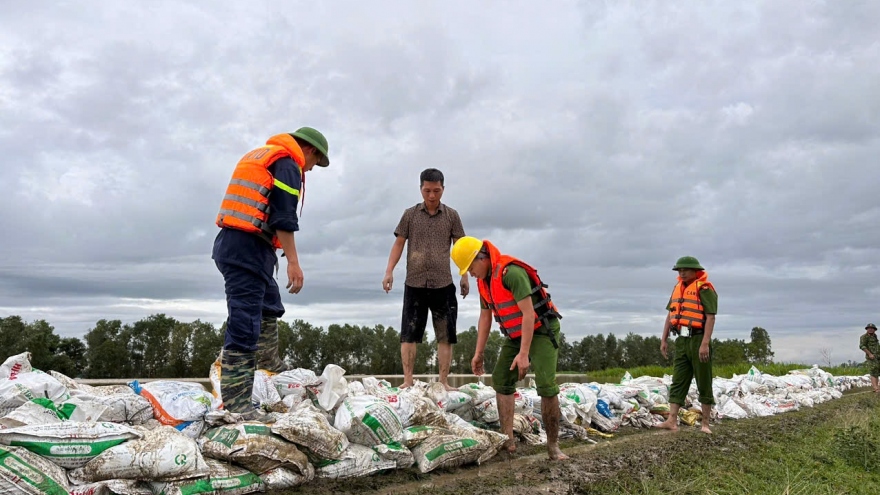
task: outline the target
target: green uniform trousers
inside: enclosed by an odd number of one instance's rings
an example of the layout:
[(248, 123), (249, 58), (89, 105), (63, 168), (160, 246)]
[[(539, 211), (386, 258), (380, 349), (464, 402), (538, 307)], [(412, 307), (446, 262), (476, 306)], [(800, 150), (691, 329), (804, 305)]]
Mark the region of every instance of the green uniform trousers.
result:
[[(548, 334), (539, 334), (535, 333), (529, 351), (530, 367), (534, 372), (537, 392), (540, 397), (552, 397), (558, 395), (559, 389), (556, 378), (556, 371), (558, 356), (558, 350), (554, 345)], [(511, 370), (509, 369), (520, 350), (520, 338), (514, 339), (505, 338), (497, 361), (492, 374), (493, 386), (497, 394), (510, 395), (515, 394), (518, 378), (518, 369)], [(554, 334), (556, 342), (560, 342), (560, 329), (555, 329)]]
[(712, 349), (710, 344), (709, 362), (701, 362), (699, 358), (699, 349), (702, 342), (703, 334), (689, 337), (677, 337), (674, 344), (675, 352), (673, 376), (673, 381), (670, 391), (669, 402), (683, 406), (693, 377), (696, 379), (700, 403), (711, 405), (715, 404), (712, 386)]

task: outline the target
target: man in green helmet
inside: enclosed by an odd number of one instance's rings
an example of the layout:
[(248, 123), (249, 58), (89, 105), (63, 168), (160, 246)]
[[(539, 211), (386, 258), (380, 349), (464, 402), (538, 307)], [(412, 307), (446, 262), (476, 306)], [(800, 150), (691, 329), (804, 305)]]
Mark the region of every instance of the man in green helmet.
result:
[(278, 260), (275, 250), (282, 249), (287, 261), (287, 290), (295, 295), (302, 289), (304, 280), (293, 233), (299, 230), (297, 208), (306, 175), (314, 166), (329, 167), (327, 139), (321, 133), (311, 127), (303, 127), (292, 133), (272, 136), (265, 145), (246, 153), (234, 170), (215, 222), (221, 228), (214, 242), (212, 257), (224, 278), (228, 312), (227, 325), (221, 361), (221, 393), (225, 410), (242, 415), (243, 419), (264, 419), (263, 415), (252, 406), (251, 398), (256, 368), (277, 372), (283, 371), (287, 368), (279, 355), (277, 321), (285, 312), (274, 275)]
[(712, 386), (712, 361), (711, 342), (717, 310), (717, 294), (704, 269), (696, 258), (689, 255), (678, 259), (673, 269), (678, 272), (678, 280), (666, 308), (668, 312), (664, 325), (661, 341), (661, 352), (666, 359), (668, 350), (667, 341), (670, 334), (676, 335), (673, 380), (669, 395), (670, 411), (668, 419), (656, 427), (674, 431), (678, 429), (677, 425), (679, 409), (684, 406), (692, 379), (696, 379), (702, 413), (701, 432), (710, 433), (709, 422), (712, 405), (715, 404)]
[(859, 348), (865, 353), (867, 361), (868, 369), (872, 386), (874, 392), (880, 392), (880, 386), (878, 386), (878, 377), (880, 377), (880, 346), (876, 332), (877, 328), (872, 322), (865, 327), (866, 333), (861, 336)]

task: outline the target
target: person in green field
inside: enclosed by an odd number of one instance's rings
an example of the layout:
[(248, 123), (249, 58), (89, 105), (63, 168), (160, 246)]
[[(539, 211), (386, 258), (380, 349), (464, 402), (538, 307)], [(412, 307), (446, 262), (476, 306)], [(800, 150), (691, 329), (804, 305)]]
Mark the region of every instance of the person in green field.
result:
[(678, 259), (673, 269), (678, 272), (678, 280), (666, 308), (668, 312), (664, 325), (660, 349), (666, 359), (668, 348), (667, 340), (670, 334), (676, 335), (673, 380), (669, 395), (670, 411), (668, 419), (655, 427), (674, 431), (678, 429), (678, 410), (683, 406), (693, 377), (696, 380), (702, 412), (701, 431), (710, 434), (709, 422), (712, 405), (715, 404), (712, 386), (712, 362), (711, 341), (715, 323), (718, 296), (705, 271), (697, 259), (691, 256), (686, 256)]
[(861, 336), (860, 341), (859, 348), (865, 352), (873, 391), (880, 394), (880, 386), (878, 386), (878, 377), (880, 377), (880, 346), (876, 332), (877, 328), (872, 322), (865, 327), (866, 333)]
[(484, 353), (494, 316), (506, 337), (492, 374), (502, 432), (508, 436), (507, 451), (513, 453), (516, 449), (513, 427), (516, 383), (524, 378), (530, 366), (534, 369), (537, 393), (541, 398), (541, 414), (547, 436), (548, 459), (555, 461), (569, 459), (559, 448), (558, 440), (560, 412), (556, 374), (561, 327), (559, 321), (561, 317), (534, 268), (514, 257), (502, 254), (492, 243), (465, 235), (454, 243), (450, 255), (462, 275), (469, 272), (478, 282), (481, 306), (476, 347), (472, 363), (473, 373), (478, 376), (484, 375)]

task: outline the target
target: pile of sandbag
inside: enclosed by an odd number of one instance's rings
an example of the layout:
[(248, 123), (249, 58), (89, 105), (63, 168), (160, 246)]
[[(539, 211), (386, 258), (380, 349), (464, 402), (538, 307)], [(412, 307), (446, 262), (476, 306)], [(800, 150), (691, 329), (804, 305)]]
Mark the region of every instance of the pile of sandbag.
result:
[[(214, 388), (210, 392), (198, 383), (164, 380), (99, 387), (82, 384), (62, 374), (32, 369), (27, 353), (10, 357), (0, 367), (0, 493), (24, 492), (29, 495), (183, 495), (216, 494), (237, 495), (290, 488), (318, 477), (340, 479), (411, 467), (425, 473), (442, 468), (485, 462), (496, 454), (506, 440), (500, 429), (495, 389), (477, 381), (450, 391), (440, 383), (417, 383), (402, 390), (374, 377), (348, 382), (342, 368), (329, 364), (320, 375), (302, 368), (277, 374), (258, 370), (251, 402), (271, 415), (271, 424), (245, 422), (223, 409), (219, 363), (212, 368), (209, 378)], [(623, 426), (649, 428), (668, 417), (670, 376), (633, 378), (628, 372), (620, 384), (568, 383), (560, 384), (560, 437), (591, 441), (587, 435), (608, 436)], [(869, 385), (868, 377), (834, 377), (817, 367), (774, 378), (753, 367), (747, 374), (713, 380), (717, 417), (738, 419), (779, 414), (838, 398), (844, 390)], [(514, 394), (513, 432), (519, 440), (531, 445), (546, 445), (547, 437), (541, 412), (542, 399), (531, 380)], [(694, 383), (679, 417), (687, 424), (697, 424), (700, 404)]]

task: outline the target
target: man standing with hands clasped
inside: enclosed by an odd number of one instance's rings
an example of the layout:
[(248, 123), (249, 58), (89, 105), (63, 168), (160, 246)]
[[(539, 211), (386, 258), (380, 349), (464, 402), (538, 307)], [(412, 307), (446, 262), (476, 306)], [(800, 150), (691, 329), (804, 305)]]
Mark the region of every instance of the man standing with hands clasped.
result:
[(668, 419), (655, 427), (676, 431), (679, 409), (684, 405), (692, 378), (696, 380), (702, 412), (701, 429), (704, 433), (710, 434), (709, 421), (712, 406), (715, 402), (712, 387), (712, 362), (711, 341), (717, 310), (717, 294), (705, 271), (696, 258), (690, 256), (686, 256), (678, 259), (673, 269), (678, 272), (678, 282), (674, 288), (667, 307), (668, 314), (664, 324), (660, 350), (664, 357), (667, 357), (667, 339), (670, 333), (676, 335), (673, 380), (669, 395), (670, 411)]
[(869, 323), (866, 327), (866, 333), (861, 336), (859, 348), (865, 352), (872, 386), (874, 392), (880, 392), (880, 386), (878, 386), (878, 376), (880, 376), (880, 346), (876, 332), (877, 328), (873, 323)]

